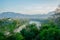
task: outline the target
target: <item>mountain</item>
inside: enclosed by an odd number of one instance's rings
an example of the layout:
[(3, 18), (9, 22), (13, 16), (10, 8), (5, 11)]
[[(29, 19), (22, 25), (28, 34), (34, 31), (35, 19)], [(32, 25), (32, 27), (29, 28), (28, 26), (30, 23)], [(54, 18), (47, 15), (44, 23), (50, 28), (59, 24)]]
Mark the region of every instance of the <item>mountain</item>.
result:
[(2, 12), (4, 13), (0, 13), (0, 18), (24, 18), (35, 19), (42, 19), (47, 18), (53, 13), (51, 12), (47, 14), (42, 14), (30, 15), (18, 13), (10, 12)]

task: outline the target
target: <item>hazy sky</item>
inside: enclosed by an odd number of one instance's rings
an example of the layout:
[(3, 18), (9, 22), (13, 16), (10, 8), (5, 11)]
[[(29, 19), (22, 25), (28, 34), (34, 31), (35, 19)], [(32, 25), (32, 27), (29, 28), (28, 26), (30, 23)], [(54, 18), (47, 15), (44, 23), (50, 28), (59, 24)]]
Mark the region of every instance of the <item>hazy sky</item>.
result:
[(0, 12), (13, 12), (26, 14), (40, 14), (47, 13), (51, 11), (55, 10), (56, 7), (60, 4), (60, 0), (0, 0)]

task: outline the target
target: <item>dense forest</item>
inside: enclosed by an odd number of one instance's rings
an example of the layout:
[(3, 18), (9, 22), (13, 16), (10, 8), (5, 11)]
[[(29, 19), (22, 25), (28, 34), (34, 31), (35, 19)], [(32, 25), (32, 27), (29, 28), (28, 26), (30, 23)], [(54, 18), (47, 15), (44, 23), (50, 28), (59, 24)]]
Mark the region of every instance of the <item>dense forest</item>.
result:
[[(1, 18), (0, 21), (0, 40), (60, 40), (60, 9), (56, 9), (59, 11), (55, 11), (53, 15), (52, 15), (46, 19), (39, 19), (38, 22), (40, 22), (38, 27), (37, 23), (29, 23), (30, 20), (25, 18), (26, 19), (14, 18)], [(35, 21), (37, 20), (35, 19), (34, 19)]]
[[(0, 19), (0, 40), (60, 40), (60, 25), (59, 27), (60, 23), (60, 18), (58, 17), (55, 19), (50, 18), (52, 19), (46, 19), (43, 23), (42, 21), (40, 28), (39, 26), (39, 30), (37, 27), (35, 23), (29, 24), (28, 22), (30, 22), (26, 19), (22, 20), (24, 19), (18, 19), (4, 18)], [(26, 23), (28, 24), (24, 27), (26, 28), (21, 28), (23, 29), (18, 32), (14, 32), (14, 30), (19, 28), (20, 27), (22, 26), (20, 25), (26, 24)], [(55, 14), (55, 16), (56, 16), (56, 15)], [(56, 20), (57, 19), (59, 20)], [(47, 20), (48, 20), (48, 21), (47, 22)]]

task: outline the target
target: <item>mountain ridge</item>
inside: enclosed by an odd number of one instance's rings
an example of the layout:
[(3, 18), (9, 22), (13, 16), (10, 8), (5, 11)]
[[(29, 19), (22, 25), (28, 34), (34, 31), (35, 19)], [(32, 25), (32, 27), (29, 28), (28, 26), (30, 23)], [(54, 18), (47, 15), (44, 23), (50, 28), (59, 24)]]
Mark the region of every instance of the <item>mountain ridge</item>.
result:
[(4, 13), (0, 13), (0, 18), (17, 18), (15, 17), (20, 18), (46, 18), (50, 16), (52, 14), (49, 14), (53, 12), (51, 12), (47, 14), (37, 14), (31, 15), (19, 13), (11, 12), (2, 12)]

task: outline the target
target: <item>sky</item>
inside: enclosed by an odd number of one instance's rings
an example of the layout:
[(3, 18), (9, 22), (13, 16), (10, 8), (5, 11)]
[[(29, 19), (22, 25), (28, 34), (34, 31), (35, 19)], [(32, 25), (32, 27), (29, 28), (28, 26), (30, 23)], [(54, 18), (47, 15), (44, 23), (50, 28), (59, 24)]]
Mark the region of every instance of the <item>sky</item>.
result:
[(0, 0), (0, 13), (5, 12), (13, 12), (25, 14), (47, 14), (47, 13), (55, 10), (60, 3), (60, 0)]

